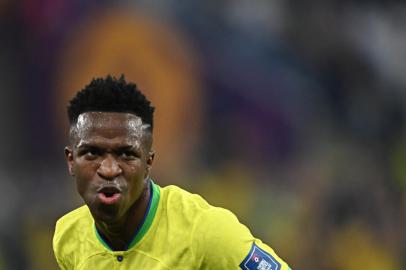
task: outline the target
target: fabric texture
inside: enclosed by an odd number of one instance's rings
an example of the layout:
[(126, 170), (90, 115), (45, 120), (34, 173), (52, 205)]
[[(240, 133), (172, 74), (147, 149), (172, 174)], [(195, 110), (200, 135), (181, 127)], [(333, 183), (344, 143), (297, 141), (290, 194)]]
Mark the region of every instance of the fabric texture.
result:
[(153, 214), (148, 213), (144, 222), (150, 222), (134, 236), (135, 241), (124, 251), (112, 251), (97, 234), (92, 216), (87, 206), (83, 206), (65, 215), (57, 221), (53, 242), (54, 253), (60, 268), (65, 270), (104, 269), (112, 270), (119, 269), (152, 269), (156, 270), (195, 269), (248, 269), (253, 263), (244, 265), (244, 260), (251, 259), (256, 259), (255, 254), (251, 254), (254, 246), (265, 252), (264, 258), (271, 258), (278, 263), (270, 265), (265, 262), (254, 264), (268, 270), (289, 270), (288, 265), (276, 255), (270, 247), (253, 237), (248, 228), (240, 223), (234, 214), (225, 209), (209, 205), (203, 198), (198, 195), (190, 193), (176, 186), (169, 186), (162, 188), (153, 183), (153, 195), (157, 205)]

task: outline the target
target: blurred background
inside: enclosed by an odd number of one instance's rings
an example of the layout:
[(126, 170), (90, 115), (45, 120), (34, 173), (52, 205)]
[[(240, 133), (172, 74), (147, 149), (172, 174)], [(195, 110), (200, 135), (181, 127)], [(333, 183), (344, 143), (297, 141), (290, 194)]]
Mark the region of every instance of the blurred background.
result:
[(67, 138), (66, 103), (94, 77), (125, 74), (127, 79), (136, 83), (154, 103), (156, 110), (154, 180), (162, 186), (175, 184), (204, 196), (210, 203), (230, 209), (260, 238), (271, 246), (295, 269), (360, 270), (397, 270), (406, 269), (406, 135), (405, 131), (406, 75), (406, 7), (405, 1), (341, 0), (225, 0), (217, 1), (139, 0), (135, 1), (79, 0), (0, 0), (0, 115), (1, 125), (0, 186), (0, 269), (56, 269), (51, 244), (54, 225), (58, 217), (83, 203), (75, 192), (73, 180), (68, 176), (63, 153)]

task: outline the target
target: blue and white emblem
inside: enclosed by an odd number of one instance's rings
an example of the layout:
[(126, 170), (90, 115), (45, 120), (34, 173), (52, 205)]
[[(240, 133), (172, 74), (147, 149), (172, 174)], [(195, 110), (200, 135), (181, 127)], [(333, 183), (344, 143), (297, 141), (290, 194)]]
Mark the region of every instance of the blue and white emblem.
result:
[(249, 253), (245, 259), (241, 262), (240, 267), (241, 269), (246, 270), (280, 270), (281, 268), (281, 264), (271, 255), (267, 252), (260, 248), (254, 243), (253, 244)]

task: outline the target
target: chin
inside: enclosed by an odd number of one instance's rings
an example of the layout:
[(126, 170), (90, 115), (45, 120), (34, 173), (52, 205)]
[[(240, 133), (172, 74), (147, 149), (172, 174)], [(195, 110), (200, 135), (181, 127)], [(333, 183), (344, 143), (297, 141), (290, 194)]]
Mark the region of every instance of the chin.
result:
[(100, 221), (106, 223), (114, 223), (118, 220), (120, 216), (119, 209), (117, 206), (104, 206), (100, 205), (95, 211), (92, 211), (93, 218), (98, 221)]

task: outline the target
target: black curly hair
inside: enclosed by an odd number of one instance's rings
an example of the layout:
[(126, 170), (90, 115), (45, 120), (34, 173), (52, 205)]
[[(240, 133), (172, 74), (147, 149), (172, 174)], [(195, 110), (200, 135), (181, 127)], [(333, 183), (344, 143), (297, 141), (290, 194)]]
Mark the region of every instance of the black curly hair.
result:
[(151, 133), (153, 128), (153, 116), (154, 108), (151, 103), (138, 89), (135, 83), (127, 83), (123, 75), (118, 79), (110, 75), (109, 75), (104, 78), (94, 78), (85, 88), (78, 92), (74, 98), (69, 103), (67, 110), (70, 125), (76, 124), (79, 115), (85, 112), (122, 112), (135, 114), (142, 119), (143, 123), (149, 124)]

